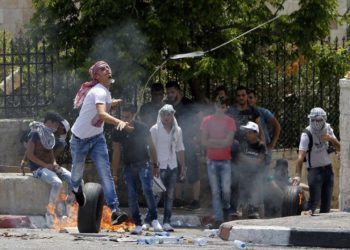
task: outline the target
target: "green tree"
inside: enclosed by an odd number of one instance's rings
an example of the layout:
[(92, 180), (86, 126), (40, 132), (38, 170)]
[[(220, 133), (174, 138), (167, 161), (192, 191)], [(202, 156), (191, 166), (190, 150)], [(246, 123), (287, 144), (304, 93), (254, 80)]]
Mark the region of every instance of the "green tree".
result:
[[(67, 1), (53, 0), (32, 0), (36, 10), (30, 26), (30, 34), (38, 39), (45, 37), (53, 51), (59, 50), (67, 65), (74, 65), (84, 72), (91, 61), (101, 58), (108, 60), (117, 71), (117, 80), (124, 85), (144, 84), (155, 68), (171, 55), (201, 50), (206, 51), (274, 17), (261, 0), (206, 0), (118, 0), (71, 0)], [(295, 57), (301, 54), (311, 55), (314, 42), (328, 35), (330, 23), (336, 19), (337, 0), (299, 0), (300, 9), (291, 15), (280, 18), (274, 22), (201, 58), (168, 61), (163, 77), (174, 76), (189, 84), (193, 95), (197, 100), (203, 99), (203, 94), (200, 90), (202, 84), (210, 79), (219, 81), (226, 77), (234, 78), (241, 77), (249, 81), (254, 68), (264, 60), (256, 57), (257, 51), (269, 50), (272, 43), (280, 42), (293, 44), (298, 47)], [(283, 4), (284, 0), (269, 0), (271, 4), (278, 7)]]

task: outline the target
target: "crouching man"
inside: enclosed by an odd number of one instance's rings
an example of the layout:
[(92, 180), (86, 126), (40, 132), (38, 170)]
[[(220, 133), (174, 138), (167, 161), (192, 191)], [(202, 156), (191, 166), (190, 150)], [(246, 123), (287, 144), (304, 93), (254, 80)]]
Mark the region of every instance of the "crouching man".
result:
[(55, 145), (55, 137), (54, 133), (59, 126), (63, 118), (54, 112), (50, 112), (45, 115), (44, 122), (32, 122), (30, 125), (29, 139), (27, 144), (26, 155), (29, 161), (29, 165), (34, 177), (39, 179), (51, 185), (51, 189), (49, 199), (49, 203), (47, 207), (47, 211), (46, 218), (50, 217), (55, 210), (62, 184), (62, 180), (66, 182), (71, 188), (71, 173), (64, 168), (59, 166), (56, 162), (53, 149)]

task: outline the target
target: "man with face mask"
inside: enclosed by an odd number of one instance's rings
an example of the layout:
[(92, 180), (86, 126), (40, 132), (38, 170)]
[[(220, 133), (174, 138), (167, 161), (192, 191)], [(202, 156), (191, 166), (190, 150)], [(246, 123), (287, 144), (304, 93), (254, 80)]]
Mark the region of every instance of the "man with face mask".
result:
[[(333, 178), (332, 163), (327, 151), (330, 142), (332, 143), (336, 150), (340, 151), (340, 144), (333, 132), (330, 124), (326, 123), (327, 117), (326, 113), (322, 108), (316, 107), (310, 110), (309, 119), (309, 125), (301, 135), (298, 157), (296, 167), (296, 173), (293, 179), (293, 185), (300, 185), (301, 172), (302, 166), (306, 156), (306, 164), (308, 172), (308, 176), (307, 176), (309, 188), (310, 196), (308, 203), (308, 210), (311, 216), (313, 215), (319, 202), (321, 201), (320, 209), (320, 213), (329, 213), (331, 206), (331, 202), (333, 187)], [(312, 144), (309, 148), (310, 141)], [(309, 133), (311, 137), (307, 134)]]
[(27, 144), (26, 155), (29, 161), (28, 165), (33, 173), (33, 176), (51, 185), (49, 200), (46, 217), (48, 224), (57, 204), (62, 185), (62, 180), (66, 182), (71, 186), (71, 173), (67, 170), (56, 163), (53, 150), (55, 143), (55, 138), (54, 134), (59, 126), (59, 124), (64, 120), (57, 113), (49, 112), (45, 115), (44, 122), (33, 122), (29, 125), (31, 130), (28, 137), (29, 139)]

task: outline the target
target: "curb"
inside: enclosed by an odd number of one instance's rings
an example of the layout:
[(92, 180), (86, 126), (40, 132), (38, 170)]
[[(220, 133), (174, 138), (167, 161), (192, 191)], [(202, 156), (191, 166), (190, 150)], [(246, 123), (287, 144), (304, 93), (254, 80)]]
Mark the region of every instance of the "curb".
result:
[(0, 228), (31, 228), (32, 226), (31, 222), (28, 216), (12, 215), (0, 215)]
[(220, 227), (219, 236), (221, 239), (230, 241), (239, 240), (255, 244), (285, 246), (315, 247), (350, 248), (350, 230), (318, 229), (312, 229), (292, 228), (280, 226), (267, 226), (235, 225), (233, 226), (229, 223), (223, 223)]

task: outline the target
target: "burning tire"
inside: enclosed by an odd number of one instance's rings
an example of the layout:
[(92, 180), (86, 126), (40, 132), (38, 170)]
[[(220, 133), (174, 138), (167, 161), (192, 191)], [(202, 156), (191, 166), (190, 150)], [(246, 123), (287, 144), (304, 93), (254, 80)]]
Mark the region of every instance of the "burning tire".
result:
[(102, 188), (100, 184), (96, 183), (86, 183), (84, 186), (84, 192), (86, 196), (86, 201), (85, 206), (79, 207), (78, 214), (78, 229), (80, 233), (98, 233), (100, 230), (100, 226), (103, 208), (104, 201), (104, 197)]
[(282, 202), (281, 213), (282, 217), (298, 215), (300, 215), (303, 210), (303, 206), (305, 201), (305, 195), (303, 189), (299, 186), (287, 186), (285, 189), (283, 198)]

